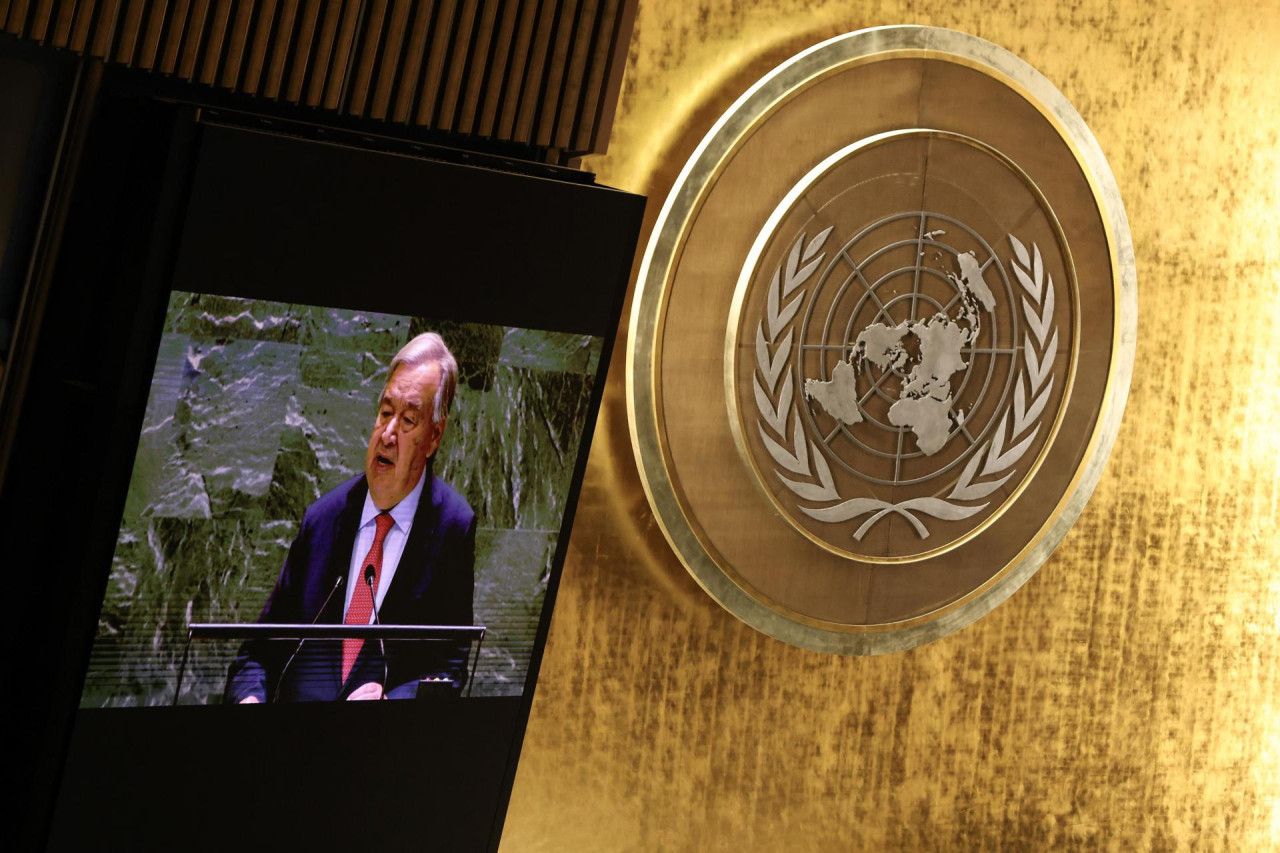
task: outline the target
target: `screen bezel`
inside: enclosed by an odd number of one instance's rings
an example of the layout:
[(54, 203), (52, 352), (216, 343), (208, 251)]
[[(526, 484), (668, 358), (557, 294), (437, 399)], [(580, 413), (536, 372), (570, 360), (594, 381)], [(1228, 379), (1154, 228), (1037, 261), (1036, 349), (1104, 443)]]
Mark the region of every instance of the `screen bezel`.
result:
[[(170, 289), (374, 310), (599, 335), (604, 341), (523, 696), (466, 702), (467, 714), (445, 705), (434, 722), (451, 736), (406, 745), (406, 751), (434, 748), (434, 766), (454, 765), (452, 774), (426, 773), (392, 749), (371, 748), (383, 768), (381, 802), (416, 787), (470, 846), (484, 829), (485, 847), (496, 847), (553, 610), (572, 520), (613, 346), (644, 199), (604, 188), (296, 139), (211, 123), (187, 106), (134, 97), (103, 105), (95, 122), (99, 140), (128, 128), (145, 135), (150, 165), (135, 163), (129, 179), (145, 172), (144, 193), (121, 202), (119, 180), (108, 180), (109, 154), (126, 146), (117, 136), (88, 159), (85, 177), (62, 252), (83, 247), (92, 221), (122, 206), (129, 216), (116, 227), (117, 252), (144, 251), (99, 273), (95, 286), (111, 291), (112, 319), (125, 329), (99, 363), (98, 388), (116, 400), (97, 451), (97, 469), (84, 469), (80, 481), (94, 481), (88, 511), (77, 516), (80, 545), (65, 577), (75, 588), (57, 617), (66, 628), (62, 648), (42, 648), (41, 665), (68, 721), (79, 693), (105, 585)], [(220, 706), (79, 711), (73, 731), (50, 724), (56, 745), (69, 746), (50, 842), (54, 846), (181, 837), (182, 828), (244, 797), (274, 808), (254, 808), (256, 841), (336, 843), (334, 830), (288, 824), (288, 808), (327, 808), (331, 789), (355, 767), (338, 758), (297, 768), (268, 771), (189, 763), (179, 778), (147, 775), (141, 756), (165, 743), (181, 743), (219, 726), (224, 742), (260, 752), (275, 743), (328, 743), (334, 731), (369, 725), (371, 710), (336, 707), (240, 709)], [(414, 179), (455, 200), (448, 222), (436, 221), (428, 239), (455, 249), (484, 250), (483, 234), (466, 225), (481, 219), (522, 235), (540, 258), (518, 287), (500, 275), (482, 276), (424, 307), (372, 290), (367, 281), (341, 277), (350, 270), (295, 248), (324, 239), (294, 219), (273, 236), (274, 250), (253, 237), (254, 223), (231, 215), (248, 211), (260, 220), (280, 221), (280, 210), (316, 213), (303, 185), (281, 192), (279, 171), (302, 158), (308, 166), (294, 169), (294, 181), (309, 173), (330, 198), (372, 187), (382, 222), (395, 216), (394, 196), (409, 208), (419, 203), (410, 186)], [(423, 840), (422, 819), (383, 809), (384, 842)], [(389, 710), (377, 707), (378, 727), (394, 732), (425, 730), (422, 706)], [(501, 747), (477, 758), (474, 739), (456, 735), (468, 719), (509, 732)], [(31, 470), (18, 466), (5, 484), (5, 498), (32, 488)], [(445, 276), (467, 271), (466, 251), (441, 256)], [(233, 196), (256, 182), (276, 208)], [(292, 281), (272, 273), (290, 253), (303, 268)], [(379, 233), (378, 220), (348, 206), (347, 220), (359, 219), (366, 235)], [(59, 372), (46, 361), (33, 368), (32, 383), (47, 382)], [(76, 264), (61, 270), (52, 290), (75, 291), (68, 279)], [(221, 273), (233, 267), (253, 272), (233, 279)], [(106, 767), (114, 768), (112, 785), (102, 785)], [(486, 313), (476, 307), (484, 299), (497, 306)], [(363, 246), (361, 235), (348, 233), (351, 246)], [(447, 824), (429, 837), (449, 838)], [(52, 327), (41, 344), (54, 347)], [(391, 263), (385, 254), (378, 259), (383, 272)]]

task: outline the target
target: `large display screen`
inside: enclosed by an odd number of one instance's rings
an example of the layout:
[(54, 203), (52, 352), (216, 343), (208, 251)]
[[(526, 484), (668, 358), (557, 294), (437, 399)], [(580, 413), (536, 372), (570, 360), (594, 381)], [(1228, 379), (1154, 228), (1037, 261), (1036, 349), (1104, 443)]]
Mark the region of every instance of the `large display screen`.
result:
[[(124, 142), (95, 161), (62, 258), (43, 363), (15, 446), (42, 447), (46, 412), (65, 407), (64, 388), (93, 388), (100, 417), (90, 439), (73, 443), (75, 483), (50, 478), (47, 458), (16, 456), (0, 500), (29, 537), (59, 538), (56, 590), (20, 621), (29, 673), (68, 715), (43, 742), (63, 755), (47, 822), (49, 849), (334, 849), (360, 846), (495, 849), (532, 701), (643, 208), (643, 199), (592, 185), (589, 176), (534, 164), (450, 162), (219, 123), (219, 116), (121, 96), (100, 113), (103, 139), (124, 140), (143, 115), (171, 138), (131, 160)], [(423, 335), (437, 335), (457, 366), (456, 394), (440, 412), (441, 359), (395, 361)], [(201, 624), (251, 631), (283, 623), (329, 632), (305, 641), (191, 632)], [(434, 639), (341, 635), (392, 629), (484, 632)], [(400, 465), (411, 448), (424, 449), (421, 469)]]
[[(420, 528), (421, 548), (404, 550), (390, 589), (380, 583), (383, 609), (402, 605), (381, 620), (465, 623), (485, 627), (483, 638), (464, 642), (453, 673), (445, 663), (416, 677), (447, 681), (464, 696), (520, 696), (525, 683), (603, 343), (595, 336), (175, 291), (169, 301), (111, 570), (81, 698), (81, 708), (234, 702), (243, 694), (227, 684), (241, 641), (188, 639), (191, 624), (295, 620), (341, 624), (359, 585), (347, 581), (356, 545), (343, 542), (344, 527), (356, 530), (372, 433), (380, 441), (379, 405), (394, 357), (409, 342), (427, 331), (439, 334), (457, 364), (457, 390), (424, 479), (439, 479), (436, 491), (474, 514), (474, 543), (433, 543)], [(284, 639), (244, 646), (267, 671), (269, 699), (350, 697), (325, 664), (341, 641)], [(306, 573), (327, 578), (316, 586), (333, 594), (323, 614), (297, 600)], [(403, 606), (422, 572), (436, 573), (419, 608)], [(431, 641), (397, 640), (405, 656), (432, 657)], [(300, 533), (304, 513), (314, 506), (315, 525), (332, 525), (333, 533)], [(282, 569), (291, 550), (307, 547), (305, 559), (294, 554), (292, 586), (283, 582)], [(337, 495), (347, 498), (353, 509), (321, 513)], [(282, 665), (302, 647), (283, 679), (294, 689), (278, 690)], [(375, 682), (381, 654), (368, 641)], [(279, 580), (273, 611), (263, 612)]]

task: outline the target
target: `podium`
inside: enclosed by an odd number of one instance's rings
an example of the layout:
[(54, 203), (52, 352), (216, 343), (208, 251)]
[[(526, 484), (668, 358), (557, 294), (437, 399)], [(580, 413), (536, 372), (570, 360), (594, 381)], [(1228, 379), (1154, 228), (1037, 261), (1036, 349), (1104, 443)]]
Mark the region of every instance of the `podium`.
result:
[[(174, 693), (172, 705), (176, 705), (180, 695), (191, 645), (196, 640), (243, 640), (295, 641), (297, 645), (281, 672), (281, 677), (307, 641), (325, 641), (355, 639), (370, 641), (463, 642), (472, 643), (472, 649), (468, 653), (467, 691), (469, 696), (486, 630), (485, 626), (375, 624), (371, 625), (267, 623), (191, 623), (189, 627)], [(455, 695), (461, 692), (461, 687), (446, 679), (425, 678), (419, 681), (418, 698)]]

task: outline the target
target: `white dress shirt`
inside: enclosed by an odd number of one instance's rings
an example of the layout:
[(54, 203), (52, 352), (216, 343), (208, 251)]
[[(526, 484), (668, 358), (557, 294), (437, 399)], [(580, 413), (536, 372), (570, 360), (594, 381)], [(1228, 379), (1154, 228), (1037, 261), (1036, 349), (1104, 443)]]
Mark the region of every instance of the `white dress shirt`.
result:
[[(423, 490), (427, 471), (425, 469), (414, 489), (399, 503), (389, 511), (394, 523), (383, 542), (383, 555), (375, 598), (376, 607), (380, 611), (387, 590), (391, 585), (411, 529)], [(371, 496), (367, 493), (357, 534), (350, 560), (350, 567), (345, 593), (344, 620), (357, 584), (364, 585), (365, 559), (374, 542), (376, 531), (376, 517), (383, 512), (374, 505)], [(373, 623), (372, 612), (369, 624)]]

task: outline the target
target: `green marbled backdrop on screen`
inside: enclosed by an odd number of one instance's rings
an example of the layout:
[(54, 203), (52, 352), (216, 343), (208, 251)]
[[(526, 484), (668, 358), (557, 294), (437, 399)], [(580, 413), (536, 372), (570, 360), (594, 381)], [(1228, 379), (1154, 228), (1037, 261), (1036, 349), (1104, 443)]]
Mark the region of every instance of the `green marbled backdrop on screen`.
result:
[[(85, 707), (167, 704), (172, 700), (188, 623), (254, 621), (269, 593), (305, 508), (322, 494), (361, 470), (376, 403), (394, 353), (416, 333), (440, 332), (460, 363), (459, 386), (435, 472), (465, 495), (478, 515), (475, 620), (489, 627), (471, 695), (519, 695), (533, 645), (601, 350), (600, 338), (175, 292), (170, 304), (81, 704)], [(217, 701), (236, 644), (201, 642), (192, 647), (180, 702)]]

